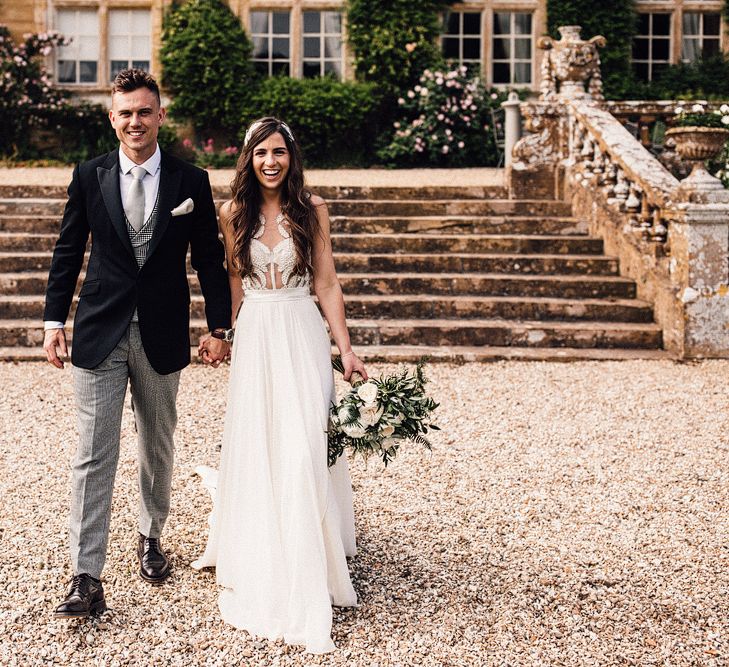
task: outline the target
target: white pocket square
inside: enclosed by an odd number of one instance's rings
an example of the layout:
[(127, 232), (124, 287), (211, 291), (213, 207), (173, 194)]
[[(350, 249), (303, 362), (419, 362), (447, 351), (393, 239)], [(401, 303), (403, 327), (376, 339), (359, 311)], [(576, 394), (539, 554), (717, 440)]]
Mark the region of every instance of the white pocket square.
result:
[(171, 210), (171, 216), (173, 217), (182, 215), (186, 215), (194, 210), (194, 202), (192, 198), (188, 198), (176, 207)]

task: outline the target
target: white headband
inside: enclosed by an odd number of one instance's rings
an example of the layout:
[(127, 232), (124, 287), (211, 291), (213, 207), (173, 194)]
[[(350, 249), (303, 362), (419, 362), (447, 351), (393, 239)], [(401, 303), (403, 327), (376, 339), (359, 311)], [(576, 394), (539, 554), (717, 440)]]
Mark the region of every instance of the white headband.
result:
[[(254, 133), (263, 123), (263, 121), (256, 121), (250, 126), (246, 132), (243, 143), (244, 147), (247, 146), (251, 138)], [(284, 131), (288, 138), (293, 144), (295, 142), (292, 132), (289, 127), (285, 122), (280, 122), (281, 129)]]

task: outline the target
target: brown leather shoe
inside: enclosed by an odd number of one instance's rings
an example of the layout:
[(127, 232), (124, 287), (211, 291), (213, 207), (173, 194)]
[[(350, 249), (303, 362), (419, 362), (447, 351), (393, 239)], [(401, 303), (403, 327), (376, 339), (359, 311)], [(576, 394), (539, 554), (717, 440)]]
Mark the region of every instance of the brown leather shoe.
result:
[(139, 560), (140, 567), (139, 572), (141, 578), (153, 584), (160, 584), (164, 582), (170, 574), (170, 565), (168, 560), (161, 548), (160, 543), (158, 538), (148, 538), (140, 533), (138, 540), (138, 546), (137, 553)]
[(93, 578), (88, 574), (83, 573), (73, 577), (66, 596), (62, 603), (56, 608), (54, 614), (54, 618), (85, 618), (91, 615), (98, 615), (107, 610), (105, 601), (103, 587), (100, 581)]

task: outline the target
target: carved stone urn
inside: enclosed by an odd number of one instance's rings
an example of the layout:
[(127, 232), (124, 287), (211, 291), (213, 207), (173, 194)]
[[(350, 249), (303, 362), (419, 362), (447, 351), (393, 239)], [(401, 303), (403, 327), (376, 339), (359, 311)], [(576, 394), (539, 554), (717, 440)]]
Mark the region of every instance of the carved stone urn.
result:
[(548, 37), (539, 38), (538, 46), (548, 51), (547, 55), (543, 62), (542, 81), (542, 96), (547, 97), (557, 96), (563, 99), (574, 99), (586, 97), (602, 99), (602, 86), (598, 48), (604, 46), (607, 40), (602, 36), (594, 36), (589, 41), (580, 38), (581, 26), (559, 26), (560, 40), (554, 40)]
[(716, 158), (729, 138), (729, 129), (696, 126), (671, 127), (665, 134), (666, 138), (674, 139), (676, 152), (682, 159), (692, 164), (692, 170), (688, 177), (682, 181), (677, 190), (682, 199), (697, 202), (723, 201), (729, 198), (729, 193), (724, 187), (720, 180), (712, 175), (706, 170), (705, 161)]

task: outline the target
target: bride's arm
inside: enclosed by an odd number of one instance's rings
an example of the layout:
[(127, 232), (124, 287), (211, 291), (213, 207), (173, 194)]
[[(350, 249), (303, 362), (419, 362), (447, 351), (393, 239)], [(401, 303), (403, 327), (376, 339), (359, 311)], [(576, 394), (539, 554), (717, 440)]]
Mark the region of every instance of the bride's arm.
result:
[(232, 305), (231, 326), (235, 328), (236, 321), (239, 310), (243, 300), (243, 289), (240, 275), (235, 268), (233, 257), (234, 239), (231, 221), (231, 201), (227, 201), (220, 207), (219, 218), (219, 228), (223, 236), (225, 248), (226, 259), (226, 263), (230, 287)]
[(348, 380), (353, 371), (360, 373), (364, 379), (368, 378), (363, 362), (352, 352), (349, 334), (346, 324), (344, 302), (341, 286), (336, 274), (331, 244), (329, 215), (324, 200), (313, 194), (311, 200), (315, 207), (319, 223), (319, 233), (315, 234), (312, 256), (313, 280), (314, 290), (341, 356), (344, 367), (344, 379)]

